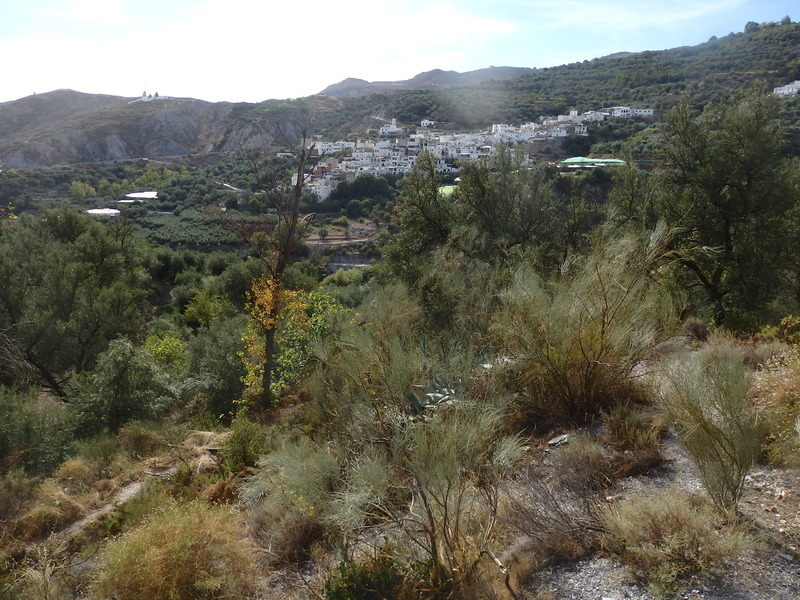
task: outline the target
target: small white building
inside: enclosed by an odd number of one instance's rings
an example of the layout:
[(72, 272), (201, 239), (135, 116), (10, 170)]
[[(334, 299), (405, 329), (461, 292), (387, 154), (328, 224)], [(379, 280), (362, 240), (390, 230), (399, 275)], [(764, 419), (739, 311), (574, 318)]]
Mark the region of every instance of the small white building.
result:
[(155, 191), (146, 191), (142, 192), (134, 192), (126, 194), (125, 198), (131, 200), (136, 200), (140, 201), (149, 200), (154, 200), (158, 199), (157, 192)]
[(111, 208), (98, 208), (96, 209), (90, 209), (85, 212), (91, 215), (105, 217), (115, 217), (122, 213), (120, 210)]
[(390, 124), (385, 124), (380, 127), (379, 131), (382, 136), (387, 134), (401, 132), (402, 128), (398, 127), (397, 124), (396, 118), (392, 118)]
[(779, 95), (783, 95), (792, 96), (797, 94), (800, 89), (800, 80), (796, 80), (793, 82), (779, 87), (775, 87), (772, 94)]

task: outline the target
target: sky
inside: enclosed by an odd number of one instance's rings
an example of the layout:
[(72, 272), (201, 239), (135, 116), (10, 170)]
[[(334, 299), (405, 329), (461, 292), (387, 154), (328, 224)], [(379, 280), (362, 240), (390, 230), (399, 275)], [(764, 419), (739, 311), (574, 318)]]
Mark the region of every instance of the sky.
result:
[(401, 81), (435, 68), (463, 72), (492, 66), (549, 67), (591, 59), (623, 51), (634, 52), (694, 45), (743, 30), (746, 22), (777, 22), (788, 15), (794, 23), (800, 20), (800, 3), (796, 0), (671, 0), (667, 2), (624, 0), (304, 0), (293, 2), (274, 0), (10, 0), (0, 11), (0, 103), (58, 89), (132, 97), (146, 93), (214, 101), (246, 102), (305, 97), (350, 77), (373, 81)]

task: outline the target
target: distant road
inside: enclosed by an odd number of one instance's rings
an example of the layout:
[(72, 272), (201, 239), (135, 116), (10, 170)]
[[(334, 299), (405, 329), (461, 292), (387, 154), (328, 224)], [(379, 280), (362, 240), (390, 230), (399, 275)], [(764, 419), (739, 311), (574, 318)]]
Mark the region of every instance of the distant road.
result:
[(361, 238), (357, 239), (330, 241), (320, 241), (322, 240), (309, 241), (306, 243), (313, 244), (319, 246), (340, 246), (369, 241), (372, 238)]

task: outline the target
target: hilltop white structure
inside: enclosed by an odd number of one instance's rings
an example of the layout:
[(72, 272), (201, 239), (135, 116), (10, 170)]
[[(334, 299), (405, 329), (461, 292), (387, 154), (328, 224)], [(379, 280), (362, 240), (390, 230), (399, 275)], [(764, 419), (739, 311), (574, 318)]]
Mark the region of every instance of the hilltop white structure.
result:
[(149, 102), (157, 100), (164, 100), (171, 98), (167, 96), (159, 96), (158, 92), (148, 95), (146, 91), (143, 91), (142, 96), (133, 100), (128, 103), (129, 104), (140, 102)]
[(797, 94), (800, 89), (800, 80), (795, 80), (794, 82), (778, 87), (774, 87), (773, 94), (777, 95), (781, 95), (792, 96)]

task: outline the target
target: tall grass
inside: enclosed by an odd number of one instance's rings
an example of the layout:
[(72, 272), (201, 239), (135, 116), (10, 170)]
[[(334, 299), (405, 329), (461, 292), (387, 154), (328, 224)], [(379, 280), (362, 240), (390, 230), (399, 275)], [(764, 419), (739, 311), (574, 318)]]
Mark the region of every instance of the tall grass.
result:
[(648, 234), (629, 234), (618, 237), (598, 236), (590, 255), (564, 266), (562, 277), (549, 282), (523, 266), (502, 295), (503, 306), (496, 316), (494, 327), (498, 351), (509, 359), (512, 382), (522, 394), (522, 404), (531, 422), (584, 423), (621, 402), (642, 397), (639, 381), (645, 359), (670, 325), (675, 313), (671, 293), (652, 276), (665, 253), (672, 233), (661, 225)]
[(604, 523), (607, 530), (606, 541), (609, 548), (619, 553), (632, 568), (636, 576), (648, 584), (657, 597), (672, 598), (695, 575), (708, 576), (725, 560), (735, 557), (747, 546), (749, 540), (732, 525), (719, 523), (708, 502), (701, 498), (665, 494), (650, 498), (635, 498), (610, 507), (606, 512)]
[(168, 506), (137, 528), (111, 541), (102, 556), (103, 566), (93, 585), (94, 592), (101, 597), (122, 600), (146, 598), (168, 598), (173, 600), (248, 597), (252, 597), (254, 589), (253, 584), (252, 558), (237, 520), (228, 510), (213, 507), (197, 502)]
[(747, 399), (751, 381), (745, 370), (743, 352), (731, 342), (722, 340), (707, 345), (696, 352), (686, 355), (667, 364), (663, 373), (661, 392), (661, 402), (676, 432), (698, 469), (704, 485), (717, 509), (728, 515), (736, 514), (746, 475), (758, 457), (765, 431), (763, 425)]

